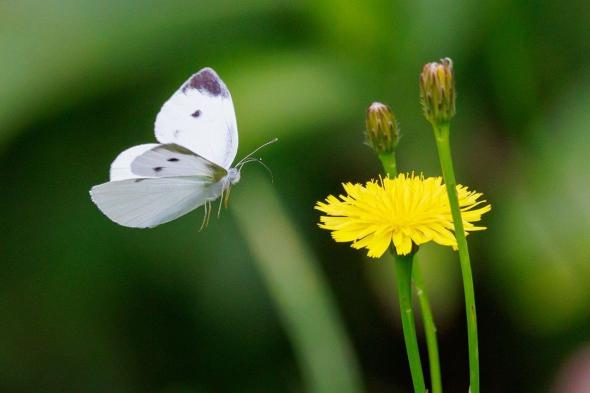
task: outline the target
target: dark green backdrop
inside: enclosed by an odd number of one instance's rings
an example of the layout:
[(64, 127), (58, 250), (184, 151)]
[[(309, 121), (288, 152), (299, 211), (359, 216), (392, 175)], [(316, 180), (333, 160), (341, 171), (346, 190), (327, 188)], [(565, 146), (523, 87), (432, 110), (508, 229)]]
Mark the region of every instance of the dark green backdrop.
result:
[[(276, 135), (281, 141), (261, 154), (275, 174), (272, 187), (292, 227), (319, 262), (358, 357), (367, 392), (408, 392), (410, 383), (391, 281), (391, 261), (368, 261), (363, 254), (333, 241), (316, 227), (315, 201), (339, 190), (341, 181), (365, 181), (379, 174), (379, 163), (362, 141), (365, 108), (375, 99), (391, 104), (404, 131), (399, 154), (401, 169), (439, 175), (432, 134), (420, 111), (417, 80), (422, 64), (446, 56), (454, 58), (459, 101), (452, 139), (460, 181), (484, 193), (495, 209), (484, 218), (489, 230), (470, 236), (479, 309), (483, 392), (576, 392), (557, 382), (576, 364), (590, 374), (590, 365), (580, 366), (590, 338), (590, 186), (588, 156), (590, 152), (590, 10), (586, 0), (525, 2), (331, 0), (289, 1), (68, 1), (0, 1), (0, 301), (0, 392), (304, 392), (293, 348), (231, 208), (199, 234), (200, 212), (152, 230), (132, 230), (110, 223), (89, 200), (88, 188), (107, 179), (109, 163), (123, 148), (153, 140), (153, 123), (160, 106), (190, 74), (207, 65), (216, 68), (234, 97), (241, 140), (239, 157)], [(451, 250), (427, 246), (422, 260), (439, 325), (444, 383), (447, 392), (466, 392), (467, 374), (465, 327), (458, 263)], [(250, 166), (232, 193), (237, 199), (257, 183), (247, 181), (263, 170)]]

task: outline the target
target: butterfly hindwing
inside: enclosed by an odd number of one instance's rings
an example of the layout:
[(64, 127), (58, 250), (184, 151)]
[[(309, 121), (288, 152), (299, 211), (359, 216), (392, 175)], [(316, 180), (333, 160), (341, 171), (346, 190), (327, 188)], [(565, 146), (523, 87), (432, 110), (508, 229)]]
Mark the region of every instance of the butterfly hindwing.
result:
[(173, 220), (193, 210), (208, 201), (216, 199), (220, 196), (222, 186), (221, 182), (211, 183), (209, 179), (202, 177), (194, 176), (192, 177), (141, 178), (107, 182), (93, 187), (90, 192), (92, 200), (107, 217), (118, 224), (129, 227), (142, 228), (153, 227)]
[(172, 96), (162, 107), (156, 118), (155, 127), (156, 140), (164, 144), (175, 143), (215, 163), (228, 170), (236, 155), (238, 144), (237, 126), (233, 104), (230, 93), (225, 84), (211, 68), (204, 68), (189, 78)]

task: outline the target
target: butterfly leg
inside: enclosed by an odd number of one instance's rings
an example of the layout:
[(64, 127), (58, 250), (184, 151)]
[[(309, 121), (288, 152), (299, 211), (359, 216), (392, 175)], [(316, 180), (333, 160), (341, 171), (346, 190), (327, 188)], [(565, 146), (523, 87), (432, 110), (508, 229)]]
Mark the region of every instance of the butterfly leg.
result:
[(204, 215), (202, 224), (199, 230), (200, 231), (207, 227), (209, 220), (209, 219), (211, 212), (211, 203), (208, 201), (203, 205), (204, 209)]
[(227, 187), (227, 189), (225, 184), (222, 189), (220, 197), (220, 201), (218, 209), (217, 218), (220, 218), (221, 212), (222, 207), (225, 196), (226, 197), (228, 190), (229, 187)]
[(206, 228), (208, 226), (212, 210), (212, 205), (211, 201), (209, 201), (207, 202), (208, 208), (206, 220), (205, 225)]
[(227, 189), (227, 191), (224, 198), (224, 203), (226, 210), (228, 207), (229, 197), (231, 189), (231, 187), (230, 185)]
[(202, 231), (204, 229), (207, 215), (207, 202), (205, 202), (204, 206), (203, 204), (204, 211), (204, 215), (201, 227), (200, 227), (199, 231)]

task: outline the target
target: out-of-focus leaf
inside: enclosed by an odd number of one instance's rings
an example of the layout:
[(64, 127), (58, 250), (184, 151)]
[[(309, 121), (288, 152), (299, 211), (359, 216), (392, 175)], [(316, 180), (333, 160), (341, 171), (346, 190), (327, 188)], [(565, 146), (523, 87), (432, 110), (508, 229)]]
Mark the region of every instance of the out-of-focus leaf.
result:
[(501, 301), (511, 312), (513, 317), (528, 331), (543, 333), (560, 331), (582, 321), (590, 311), (590, 249), (587, 244), (590, 227), (590, 183), (587, 179), (589, 169), (588, 160), (590, 141), (588, 134), (590, 115), (586, 104), (590, 101), (590, 84), (586, 82), (572, 87), (562, 98), (558, 107), (544, 115), (541, 121), (532, 128), (531, 133), (535, 135), (535, 144), (527, 150), (523, 149), (517, 161), (523, 165), (522, 173), (512, 174), (508, 198), (496, 204), (493, 224), (495, 237), (493, 251), (497, 285), (503, 289), (496, 292)]
[(311, 393), (359, 393), (363, 391), (356, 359), (326, 282), (318, 268), (319, 263), (302, 241), (274, 195), (273, 191), (260, 176), (251, 176), (233, 205), (237, 221), (248, 244), (252, 251), (255, 262), (276, 304), (278, 312), (289, 335), (299, 362), (299, 366), (306, 384), (305, 390)]
[[(231, 88), (238, 119), (238, 126), (245, 141), (240, 148), (245, 153), (252, 149), (255, 145), (275, 137), (293, 138), (299, 135), (317, 131), (316, 127), (332, 122), (340, 116), (348, 115), (355, 102), (353, 81), (347, 80), (345, 72), (339, 72), (338, 66), (327, 58), (307, 52), (283, 53), (279, 52), (267, 57), (243, 64), (230, 77), (232, 82)], [(326, 126), (324, 132), (330, 131)]]
[[(213, 2), (174, 1), (163, 3), (134, 1), (78, 2), (65, 6), (61, 1), (24, 1), (0, 3), (0, 57), (2, 61), (0, 72), (0, 143), (4, 143), (19, 128), (29, 124), (41, 115), (46, 116), (75, 104), (77, 100), (104, 93), (115, 86), (114, 81), (130, 87), (150, 75), (157, 74), (157, 68), (192, 57), (196, 60), (200, 58), (200, 50), (212, 50), (206, 43), (212, 36), (221, 38), (222, 33), (251, 16), (284, 10), (288, 2), (265, 0), (238, 2), (224, 0)], [(195, 40), (191, 48), (194, 53), (169, 52), (168, 47), (179, 48), (177, 40)]]

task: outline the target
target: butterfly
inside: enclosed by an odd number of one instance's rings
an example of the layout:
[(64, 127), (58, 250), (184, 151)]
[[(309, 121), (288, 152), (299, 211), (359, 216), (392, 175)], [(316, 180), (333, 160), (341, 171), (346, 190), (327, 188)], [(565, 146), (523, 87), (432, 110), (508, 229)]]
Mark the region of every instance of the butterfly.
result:
[(150, 228), (171, 221), (203, 205), (205, 214), (201, 228), (207, 226), (212, 209), (212, 202), (220, 197), (219, 214), (223, 200), (227, 204), (231, 187), (240, 181), (242, 167), (249, 162), (258, 162), (267, 168), (260, 159), (252, 156), (261, 148), (277, 141), (276, 138), (260, 146), (232, 167), (238, 148), (238, 135), (236, 118), (230, 92), (214, 70), (210, 68), (204, 68), (190, 77), (163, 105), (155, 120), (155, 135), (158, 142), (138, 145), (130, 148), (119, 154), (111, 165), (109, 182), (93, 186), (90, 191), (91, 199), (110, 220), (127, 227)]

